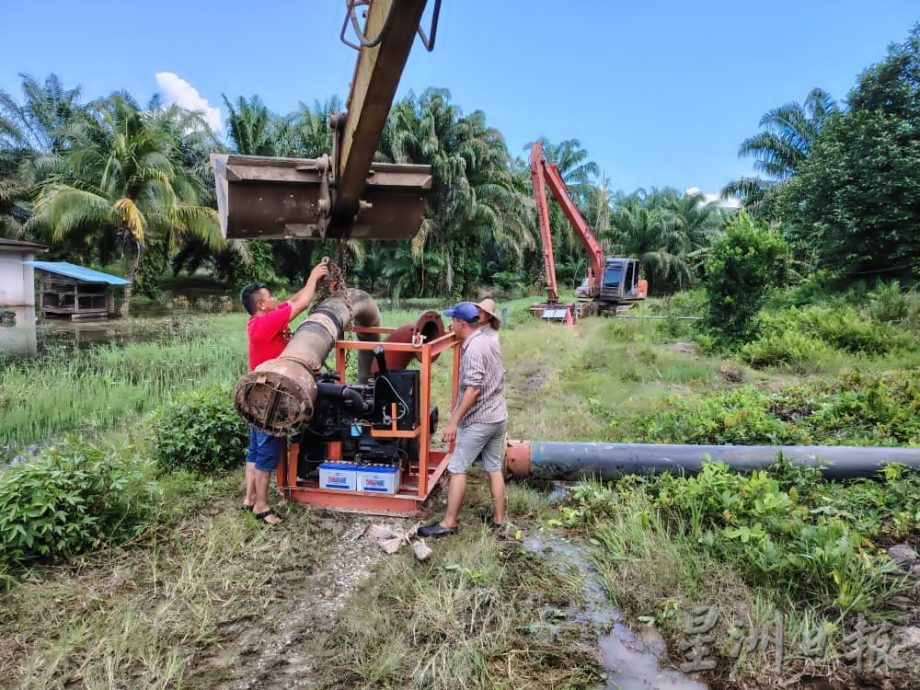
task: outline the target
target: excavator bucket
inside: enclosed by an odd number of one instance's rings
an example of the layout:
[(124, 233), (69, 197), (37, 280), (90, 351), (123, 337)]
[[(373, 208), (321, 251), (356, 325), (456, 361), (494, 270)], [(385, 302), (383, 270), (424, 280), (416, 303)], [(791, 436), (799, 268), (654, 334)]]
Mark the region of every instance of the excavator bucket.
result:
[(218, 207), (222, 233), (225, 239), (316, 239), (348, 237), (358, 239), (395, 240), (412, 238), (418, 231), (423, 220), (425, 197), (432, 185), (431, 168), (426, 165), (371, 164), (357, 214), (346, 223), (333, 222), (334, 184), (331, 179), (331, 162), (327, 155), (317, 159), (300, 159), (214, 154), (211, 158), (215, 173)]

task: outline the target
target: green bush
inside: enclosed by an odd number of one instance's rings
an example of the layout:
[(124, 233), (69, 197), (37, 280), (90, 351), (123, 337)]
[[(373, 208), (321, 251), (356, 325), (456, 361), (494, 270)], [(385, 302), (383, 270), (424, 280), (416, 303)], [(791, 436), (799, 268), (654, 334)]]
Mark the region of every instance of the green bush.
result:
[(121, 452), (105, 451), (73, 440), (62, 445), (47, 449), (37, 457), (0, 471), (0, 572), (5, 566), (26, 564), (37, 559), (55, 560), (132, 535), (142, 524), (158, 491), (157, 485), (148, 479), (145, 465)]
[(796, 430), (785, 424), (771, 410), (771, 398), (752, 387), (743, 387), (734, 390), (717, 392), (701, 400), (690, 401), (683, 397), (669, 398), (670, 408), (657, 414), (645, 414), (640, 424), (640, 442), (707, 444), (785, 444), (798, 442)]
[(781, 330), (765, 334), (756, 340), (743, 346), (740, 353), (742, 359), (753, 366), (758, 367), (785, 365), (800, 373), (812, 372), (818, 369), (820, 363), (831, 354), (830, 348), (814, 336), (795, 330)]
[(754, 330), (754, 318), (765, 301), (771, 286), (782, 283), (787, 273), (788, 247), (779, 235), (758, 224), (742, 212), (728, 223), (725, 234), (713, 245), (706, 266), (705, 288), (709, 307), (708, 325), (718, 338), (727, 343), (748, 341)]
[(667, 398), (667, 409), (623, 415), (590, 397), (586, 405), (588, 412), (606, 422), (609, 434), (605, 440), (642, 443), (878, 445), (885, 446), (920, 445), (920, 372), (916, 368), (873, 374), (846, 371), (833, 381), (810, 380), (767, 393), (748, 386), (726, 391), (718, 391), (700, 398), (674, 396)]
[(860, 480), (845, 483), (822, 481), (817, 470), (780, 461), (769, 469), (745, 474), (731, 472), (722, 462), (705, 463), (700, 473), (692, 478), (666, 474), (650, 478), (626, 477), (612, 488), (589, 482), (577, 486), (570, 502), (561, 508), (560, 525), (593, 530), (602, 551), (608, 543), (601, 535), (625, 506), (645, 505), (649, 511), (643, 518), (648, 531), (661, 522), (667, 526), (669, 541), (729, 564), (751, 585), (821, 610), (864, 611), (881, 605), (904, 582), (892, 577), (896, 567), (869, 541), (883, 535), (900, 539), (920, 526), (920, 472), (911, 472), (898, 465), (887, 466), (878, 481)]
[(920, 293), (915, 291), (909, 292), (902, 291), (901, 285), (897, 280), (890, 283), (878, 283), (874, 290), (869, 293), (869, 313), (873, 320), (880, 322), (902, 324), (913, 330), (920, 328)]
[(896, 370), (880, 374), (866, 374), (851, 371), (845, 372), (836, 381), (829, 383), (818, 382), (788, 387), (773, 397), (773, 409), (785, 418), (787, 410), (797, 410), (801, 417), (795, 422), (808, 433), (811, 442), (830, 444), (874, 445), (920, 445), (920, 371), (914, 369), (901, 371)]
[[(701, 473), (692, 478), (661, 477), (649, 487), (659, 506), (677, 516), (692, 516), (689, 522), (691, 534), (721, 559), (731, 563), (751, 584), (785, 590), (798, 598), (843, 610), (865, 610), (882, 602), (893, 589), (890, 561), (866, 544), (862, 530), (873, 536), (894, 513), (917, 510), (916, 492), (920, 487), (920, 473), (887, 476), (887, 486), (859, 481), (863, 503), (848, 501), (842, 484), (820, 482), (816, 470), (781, 463), (769, 471), (758, 471), (745, 475), (733, 473), (722, 463), (705, 464)], [(886, 494), (897, 496), (896, 504), (888, 509)]]
[(743, 359), (754, 366), (787, 365), (798, 371), (812, 371), (831, 354), (831, 349), (872, 356), (884, 355), (894, 350), (914, 347), (911, 337), (888, 323), (878, 322), (849, 304), (843, 303), (829, 306), (812, 306), (800, 309), (793, 307), (760, 318), (760, 338), (743, 346), (740, 353)]
[(160, 408), (153, 416), (155, 440), (154, 455), (158, 465), (164, 472), (180, 468), (206, 474), (224, 471), (241, 465), (248, 442), (248, 430), (246, 424), (235, 410), (229, 390), (221, 386), (211, 386), (190, 391), (180, 396), (172, 402)]
[(896, 331), (888, 324), (874, 322), (851, 306), (822, 307), (814, 306), (801, 311), (796, 320), (796, 326), (804, 331), (815, 335), (832, 347), (852, 353), (862, 353), (875, 355), (884, 354), (899, 346), (901, 339)]

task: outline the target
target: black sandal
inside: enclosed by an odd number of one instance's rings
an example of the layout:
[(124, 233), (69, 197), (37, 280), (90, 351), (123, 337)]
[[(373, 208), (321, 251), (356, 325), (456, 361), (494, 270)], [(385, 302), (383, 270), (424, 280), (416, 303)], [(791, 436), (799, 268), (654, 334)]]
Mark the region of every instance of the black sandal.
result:
[[(266, 524), (274, 526), (279, 525), (283, 522), (283, 518), (275, 511), (272, 509), (259, 513), (255, 514), (255, 517), (262, 522)], [(269, 522), (266, 518), (273, 515), (279, 517), (279, 522)]]

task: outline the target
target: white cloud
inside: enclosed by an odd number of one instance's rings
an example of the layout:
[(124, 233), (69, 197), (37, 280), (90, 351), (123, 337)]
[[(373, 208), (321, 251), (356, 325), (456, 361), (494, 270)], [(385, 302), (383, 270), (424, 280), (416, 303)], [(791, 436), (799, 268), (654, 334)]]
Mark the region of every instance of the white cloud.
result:
[(690, 195), (703, 194), (703, 205), (707, 205), (716, 201), (720, 207), (732, 209), (740, 208), (741, 204), (740, 198), (730, 197), (726, 199), (721, 199), (720, 195), (715, 193), (704, 193), (697, 187), (692, 187), (685, 190), (685, 194)]
[(208, 102), (191, 84), (174, 73), (168, 72), (159, 72), (154, 76), (161, 92), (168, 103), (177, 105), (187, 110), (201, 113), (206, 121), (215, 131), (223, 130), (222, 118), (219, 108), (211, 106)]

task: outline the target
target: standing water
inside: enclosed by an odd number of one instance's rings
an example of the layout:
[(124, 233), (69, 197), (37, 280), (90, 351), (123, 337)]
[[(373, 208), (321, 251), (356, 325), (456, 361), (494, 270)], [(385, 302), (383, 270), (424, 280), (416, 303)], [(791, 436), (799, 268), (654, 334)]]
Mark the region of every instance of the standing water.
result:
[(208, 326), (206, 316), (240, 310), (237, 306), (215, 299), (207, 300), (199, 299), (185, 308), (172, 308), (159, 304), (138, 304), (132, 308), (132, 315), (127, 318), (114, 317), (105, 319), (73, 321), (67, 318), (41, 318), (32, 307), (10, 309), (15, 316), (0, 323), (0, 360), (5, 356), (16, 358), (58, 354), (103, 345), (123, 346), (129, 343), (164, 342), (205, 330)]
[(584, 610), (575, 614), (575, 620), (585, 626), (593, 625), (610, 630), (597, 640), (602, 661), (607, 673), (607, 690), (706, 690), (708, 685), (693, 679), (679, 671), (661, 666), (667, 663), (666, 643), (654, 627), (645, 625), (637, 635), (623, 623), (621, 612), (611, 605), (599, 580), (598, 574), (585, 549), (575, 545), (560, 536), (545, 533), (529, 536), (523, 543), (524, 548), (535, 553), (551, 552), (565, 562), (575, 565), (583, 575)]

